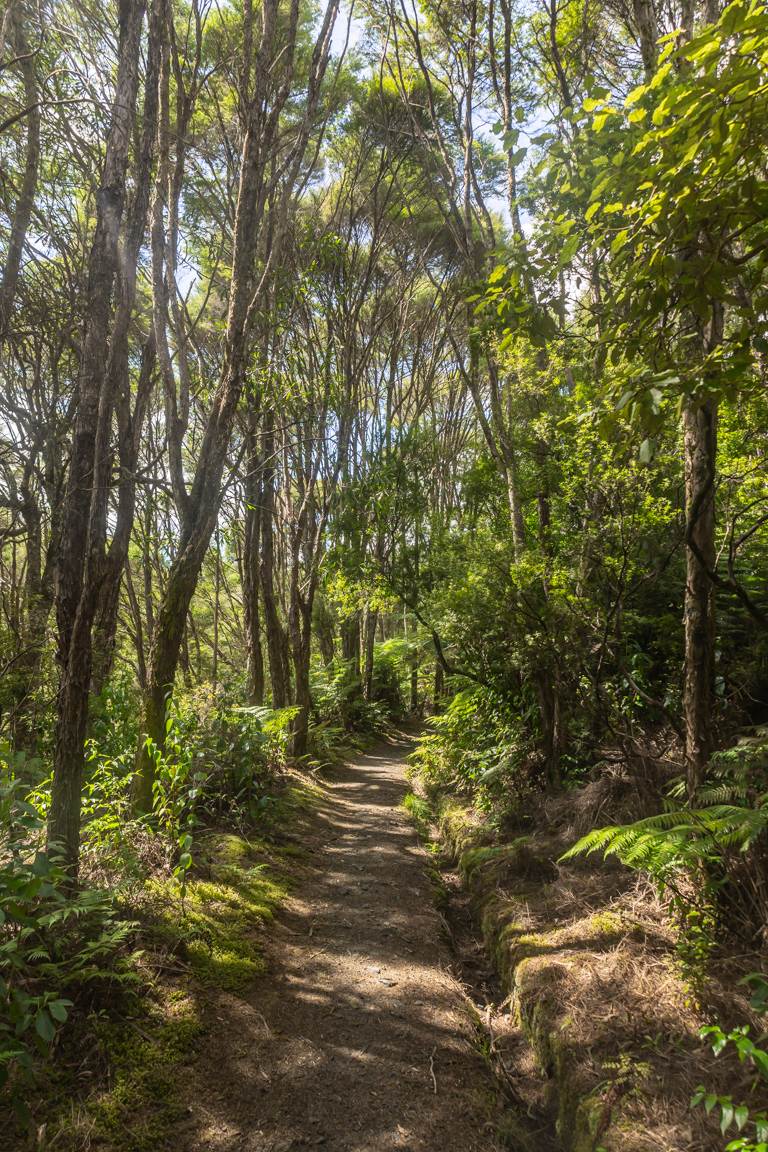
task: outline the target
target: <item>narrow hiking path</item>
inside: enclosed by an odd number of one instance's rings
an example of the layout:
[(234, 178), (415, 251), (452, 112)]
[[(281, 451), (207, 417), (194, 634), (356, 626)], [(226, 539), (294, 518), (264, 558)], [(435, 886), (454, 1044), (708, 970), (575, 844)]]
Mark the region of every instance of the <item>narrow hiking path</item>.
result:
[(338, 1152), (387, 1152), (391, 1149), (433, 1152), (490, 1152), (494, 1149), (498, 1086), (473, 1043), (474, 1030), (437, 910), (424, 852), (401, 802), (407, 789), (403, 762), (412, 744), (400, 739), (329, 773), (327, 792), (310, 827), (310, 868), (271, 930), (267, 946), (268, 970), (245, 999), (220, 993), (210, 1005), (209, 1029), (192, 1068), (187, 1119), (178, 1134), (180, 1151), (283, 1152), (317, 1146)]

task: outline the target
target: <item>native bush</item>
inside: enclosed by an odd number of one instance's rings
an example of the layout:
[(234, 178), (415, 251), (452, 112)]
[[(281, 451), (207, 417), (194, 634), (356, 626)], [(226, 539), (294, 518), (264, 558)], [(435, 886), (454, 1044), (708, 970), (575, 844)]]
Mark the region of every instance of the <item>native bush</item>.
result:
[(133, 976), (124, 954), (134, 926), (121, 918), (110, 893), (86, 888), (74, 889), (56, 856), (55, 847), (48, 851), (42, 849), (44, 823), (40, 811), (25, 798), (25, 784), (14, 776), (7, 762), (0, 762), (0, 1085), (8, 1090), (17, 1113), (26, 1118), (24, 1096), (30, 1082), (55, 1045), (60, 1030), (78, 1000), (98, 998), (99, 990), (133, 983)]
[(535, 785), (537, 764), (523, 714), (518, 713), (507, 701), (484, 688), (478, 686), (456, 693), (442, 714), (429, 718), (429, 731), (421, 740), (411, 756), (411, 763), (429, 793), (452, 792), (463, 796), (481, 808), (505, 815), (521, 808)]

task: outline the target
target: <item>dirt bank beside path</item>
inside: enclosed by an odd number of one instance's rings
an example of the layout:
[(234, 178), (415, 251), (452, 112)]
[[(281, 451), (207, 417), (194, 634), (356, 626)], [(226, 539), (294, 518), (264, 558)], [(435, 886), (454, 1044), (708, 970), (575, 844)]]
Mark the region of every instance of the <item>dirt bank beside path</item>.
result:
[(189, 1073), (188, 1120), (177, 1133), (179, 1152), (291, 1152), (316, 1147), (338, 1152), (491, 1152), (496, 1146), (492, 1116), (496, 1089), (492, 1076), (472, 1044), (473, 1028), (459, 985), (450, 970), (451, 956), (433, 900), (426, 855), (400, 802), (407, 790), (403, 762), (412, 744), (401, 739), (328, 774), (328, 791), (309, 827), (310, 865), (267, 942), (268, 971), (244, 998), (219, 993), (210, 1003), (207, 1033)]

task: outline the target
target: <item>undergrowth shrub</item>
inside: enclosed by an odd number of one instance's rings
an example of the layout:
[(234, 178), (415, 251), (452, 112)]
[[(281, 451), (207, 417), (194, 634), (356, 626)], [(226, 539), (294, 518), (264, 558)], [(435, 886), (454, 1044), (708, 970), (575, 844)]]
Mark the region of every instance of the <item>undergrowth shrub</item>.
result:
[(336, 658), (329, 667), (318, 662), (312, 668), (311, 689), (313, 713), (310, 729), (310, 746), (315, 757), (321, 759), (325, 756), (331, 760), (337, 758), (338, 752), (349, 746), (351, 735), (372, 736), (385, 730), (391, 711), (387, 700), (377, 697), (375, 689), (370, 700), (364, 699), (360, 680), (354, 673), (351, 662)]
[(50, 1054), (76, 1000), (93, 1004), (108, 991), (112, 996), (116, 985), (128, 986), (135, 980), (125, 951), (134, 926), (120, 917), (110, 894), (90, 888), (73, 890), (56, 858), (42, 849), (44, 822), (38, 809), (25, 798), (25, 784), (15, 777), (7, 762), (0, 761), (0, 1083), (21, 1120), (29, 1120), (25, 1096), (37, 1071)]
[(405, 637), (395, 637), (376, 645), (374, 651), (372, 694), (373, 701), (385, 707), (389, 715), (394, 718), (404, 716), (406, 709), (405, 703), (407, 690), (407, 684), (410, 678), (413, 653), (416, 646)]
[(431, 730), (422, 737), (410, 758), (412, 766), (429, 793), (449, 792), (463, 796), (481, 809), (503, 815), (523, 812), (527, 799), (536, 785), (535, 759), (524, 719), (502, 698), (481, 687), (473, 687), (458, 693), (450, 701), (442, 714), (431, 717), (428, 723)]
[[(708, 1114), (714, 1113), (719, 1119), (721, 1132), (724, 1137), (733, 1130), (738, 1134), (725, 1146), (725, 1152), (768, 1152), (768, 1109), (765, 1104), (768, 1087), (768, 1051), (764, 1048), (765, 1036), (755, 1042), (750, 1035), (750, 1027), (746, 1024), (726, 1032), (718, 1023), (701, 1028), (700, 1037), (708, 1041), (715, 1055), (719, 1057), (724, 1054), (735, 1056), (740, 1064), (747, 1066), (754, 1075), (750, 1100), (735, 1101), (731, 1095), (724, 1095), (709, 1090), (706, 1085), (699, 1085), (691, 1101), (693, 1107), (703, 1107)], [(762, 973), (752, 973), (742, 980), (752, 988), (751, 1006), (755, 1012), (764, 1014), (768, 1006), (768, 981)]]
[(684, 801), (684, 785), (680, 782), (673, 783), (662, 812), (629, 824), (593, 829), (566, 852), (563, 859), (586, 853), (600, 852), (605, 856), (615, 856), (627, 866), (650, 875), (662, 891), (669, 892), (683, 914), (715, 914), (720, 925), (755, 942), (768, 922), (768, 897), (765, 888), (768, 835), (768, 733), (762, 730), (742, 739), (734, 747), (713, 757), (710, 773), (693, 806)]
[(723, 941), (739, 939), (750, 948), (764, 947), (768, 908), (766, 881), (768, 870), (768, 743), (764, 729), (754, 733), (713, 758), (709, 775), (693, 806), (686, 801), (684, 781), (673, 782), (661, 812), (632, 823), (593, 829), (575, 843), (560, 859), (598, 852), (605, 857), (615, 856), (625, 865), (649, 876), (668, 899), (678, 922), (677, 953), (683, 975), (697, 1001), (701, 1001), (705, 991), (712, 953)]

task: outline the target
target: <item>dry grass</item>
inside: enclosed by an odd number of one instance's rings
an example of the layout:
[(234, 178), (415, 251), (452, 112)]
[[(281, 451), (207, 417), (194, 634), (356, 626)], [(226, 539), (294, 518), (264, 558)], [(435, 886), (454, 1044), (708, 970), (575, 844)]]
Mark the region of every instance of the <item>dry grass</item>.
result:
[[(703, 1007), (686, 981), (677, 945), (679, 935), (668, 906), (647, 880), (614, 863), (604, 864), (596, 857), (556, 865), (555, 878), (547, 882), (547, 871), (579, 834), (596, 825), (636, 819), (648, 813), (650, 802), (629, 774), (619, 769), (573, 793), (549, 801), (540, 814), (535, 834), (526, 839), (525, 852), (476, 850), (469, 864), (470, 887), (482, 911), (484, 932), (512, 995), (513, 1006), (538, 1059), (553, 1079), (565, 1148), (574, 1152), (652, 1152), (720, 1152), (726, 1144), (715, 1118), (689, 1106), (697, 1086), (750, 1103), (749, 1072), (728, 1056), (716, 1058), (699, 1036), (701, 1026), (716, 1017), (729, 1026), (749, 1019), (745, 999), (736, 987), (736, 975), (756, 968), (755, 957), (742, 957), (711, 975)], [(454, 813), (451, 823), (452, 842), (467, 845)], [(752, 1099), (753, 1108), (766, 1102)], [(530, 863), (538, 855), (540, 868)]]

